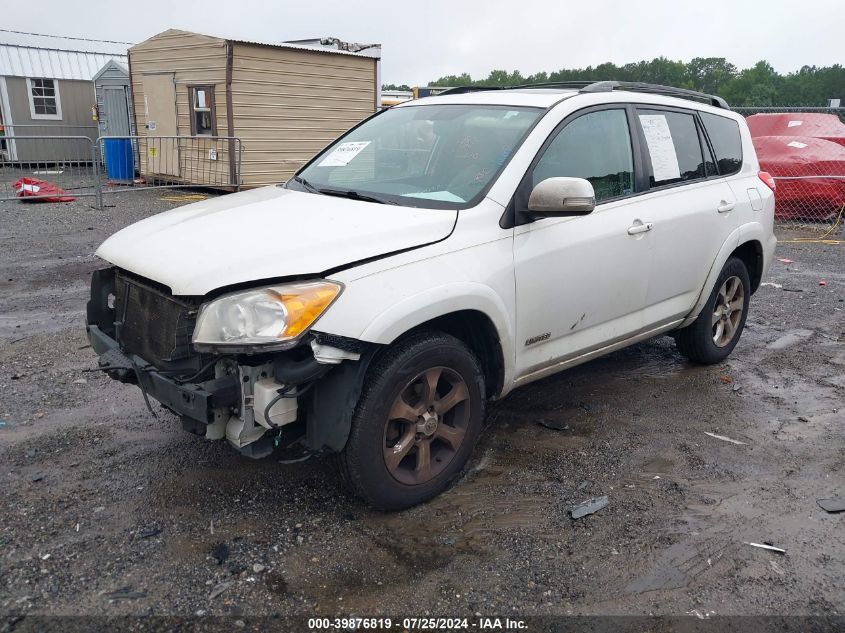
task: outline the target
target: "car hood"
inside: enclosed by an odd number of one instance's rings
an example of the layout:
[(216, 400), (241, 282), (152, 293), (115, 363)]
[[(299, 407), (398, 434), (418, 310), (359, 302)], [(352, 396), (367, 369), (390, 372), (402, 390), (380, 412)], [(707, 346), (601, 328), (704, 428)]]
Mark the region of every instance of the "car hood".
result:
[(317, 274), (352, 263), (442, 240), (450, 234), (455, 224), (457, 210), (418, 209), (294, 191), (273, 185), (235, 194), (212, 198), (162, 213), (133, 224), (108, 238), (96, 252), (99, 257), (119, 267), (165, 285), (176, 295), (201, 295), (229, 285), (288, 276)]

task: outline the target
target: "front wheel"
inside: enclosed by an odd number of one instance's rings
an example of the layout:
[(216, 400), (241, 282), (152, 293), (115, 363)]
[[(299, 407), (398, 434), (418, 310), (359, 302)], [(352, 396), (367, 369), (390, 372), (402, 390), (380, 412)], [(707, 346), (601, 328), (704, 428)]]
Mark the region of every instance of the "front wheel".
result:
[(746, 267), (742, 260), (732, 256), (726, 263), (707, 302), (695, 321), (675, 334), (676, 345), (681, 354), (695, 362), (706, 364), (714, 364), (722, 361), (728, 357), (738, 342), (745, 325), (750, 297), (750, 278)]
[(481, 431), (485, 408), (483, 375), (478, 360), (469, 348), (456, 338), (441, 333), (424, 333), (409, 337), (388, 349), (370, 368), (353, 418), (350, 436), (339, 458), (342, 476), (352, 491), (375, 506), (388, 510), (400, 510), (420, 503), (444, 491), (460, 473), (468, 460)]

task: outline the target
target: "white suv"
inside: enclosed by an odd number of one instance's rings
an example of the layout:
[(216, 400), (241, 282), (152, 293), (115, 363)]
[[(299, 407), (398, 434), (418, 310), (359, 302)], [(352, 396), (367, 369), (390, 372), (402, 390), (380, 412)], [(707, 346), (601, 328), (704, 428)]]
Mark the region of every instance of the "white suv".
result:
[(483, 91), (461, 90), (396, 106), (370, 117), (323, 150), (287, 183), (203, 201), (146, 219), (111, 236), (96, 253), (113, 266), (93, 275), (87, 332), (104, 370), (117, 379), (138, 383), (143, 392), (180, 416), (186, 428), (210, 439), (226, 438), (244, 454), (261, 458), (276, 447), (296, 447), (305, 454), (337, 453), (343, 476), (354, 492), (376, 506), (392, 510), (417, 504), (443, 491), (464, 467), (481, 432), (486, 403), (532, 381), (650, 337), (671, 332), (681, 353), (695, 362), (716, 363), (728, 356), (740, 338), (751, 297), (768, 269), (776, 243), (773, 233), (774, 181), (760, 170), (746, 123), (719, 98), (657, 86), (604, 82)]

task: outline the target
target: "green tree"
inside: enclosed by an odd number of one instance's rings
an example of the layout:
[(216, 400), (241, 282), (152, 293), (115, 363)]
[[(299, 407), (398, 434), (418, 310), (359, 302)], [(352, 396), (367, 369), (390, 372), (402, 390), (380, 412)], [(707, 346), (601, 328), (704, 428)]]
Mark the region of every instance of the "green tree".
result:
[(722, 87), (737, 75), (737, 69), (735, 65), (727, 62), (725, 58), (711, 57), (706, 58), (695, 57), (687, 65), (687, 75), (692, 83), (692, 87), (696, 90), (710, 94), (717, 94)]
[(615, 80), (651, 83), (693, 89), (712, 94), (719, 94), (734, 106), (823, 106), (831, 98), (845, 99), (845, 67), (839, 64), (828, 67), (806, 66), (795, 72), (781, 76), (767, 61), (760, 61), (752, 67), (741, 70), (722, 57), (697, 57), (686, 63), (662, 57), (629, 63), (619, 66), (610, 62), (583, 68), (565, 68), (549, 72), (542, 71), (524, 77), (520, 71), (493, 70), (485, 79), (473, 80), (469, 74), (451, 75), (432, 81), (428, 85), (449, 87), (468, 86), (492, 86), (501, 87), (552, 82)]
[(785, 105), (779, 97), (779, 90), (783, 82), (781, 77), (767, 61), (759, 61), (754, 67), (742, 70), (738, 75), (724, 85), (720, 93), (730, 103), (737, 106), (768, 106)]

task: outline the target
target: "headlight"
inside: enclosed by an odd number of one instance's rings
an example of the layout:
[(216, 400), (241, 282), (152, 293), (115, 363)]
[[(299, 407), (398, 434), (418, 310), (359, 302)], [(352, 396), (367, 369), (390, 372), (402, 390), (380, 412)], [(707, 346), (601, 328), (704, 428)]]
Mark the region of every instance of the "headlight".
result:
[(198, 350), (205, 351), (211, 348), (223, 347), (235, 349), (256, 346), (268, 350), (290, 348), (299, 336), (305, 332), (337, 297), (343, 288), (340, 284), (327, 281), (315, 281), (271, 286), (228, 294), (202, 305), (199, 312), (193, 336), (193, 343)]

